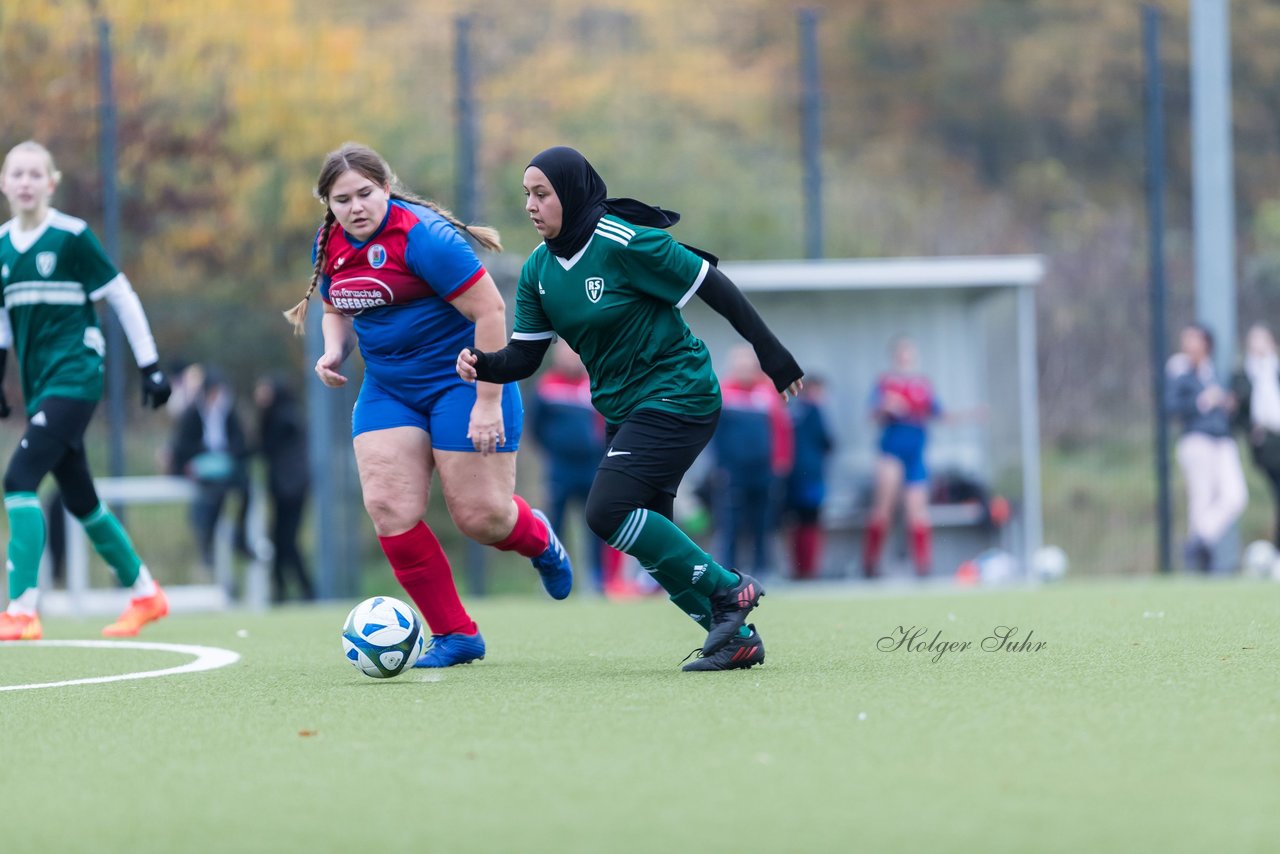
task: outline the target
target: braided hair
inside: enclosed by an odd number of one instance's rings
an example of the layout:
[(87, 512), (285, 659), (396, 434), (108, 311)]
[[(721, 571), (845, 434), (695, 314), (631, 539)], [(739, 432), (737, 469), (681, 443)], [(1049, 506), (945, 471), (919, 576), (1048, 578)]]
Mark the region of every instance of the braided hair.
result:
[(326, 207), (324, 219), (317, 235), (315, 258), (310, 282), (303, 299), (283, 314), (298, 335), (303, 334), (309, 300), (320, 282), (326, 263), (326, 248), (337, 220), (328, 204), (329, 192), (339, 177), (348, 171), (354, 171), (378, 185), (390, 188), (390, 198), (427, 207), (438, 214), (458, 230), (473, 237), (480, 246), (495, 252), (503, 251), (498, 231), (490, 227), (464, 224), (451, 212), (405, 188), (383, 158), (375, 150), (357, 143), (349, 142), (327, 155), (317, 180), (314, 194)]

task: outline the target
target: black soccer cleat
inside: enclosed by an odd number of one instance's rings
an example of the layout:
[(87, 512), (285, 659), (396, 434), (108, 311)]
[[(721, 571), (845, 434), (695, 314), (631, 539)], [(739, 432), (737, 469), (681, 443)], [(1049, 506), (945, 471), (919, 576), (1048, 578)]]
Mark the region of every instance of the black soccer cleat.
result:
[(704, 654), (700, 657), (689, 662), (682, 667), (682, 671), (717, 671), (737, 669), (747, 669), (757, 664), (763, 663), (765, 659), (765, 651), (763, 643), (754, 625), (750, 625), (751, 635), (747, 639), (736, 635), (717, 652), (711, 655)]
[(759, 582), (745, 573), (739, 573), (740, 581), (738, 585), (713, 593), (708, 597), (711, 604), (711, 627), (702, 648), (704, 656), (710, 656), (717, 652), (734, 637), (745, 623), (749, 612), (756, 607), (765, 593)]

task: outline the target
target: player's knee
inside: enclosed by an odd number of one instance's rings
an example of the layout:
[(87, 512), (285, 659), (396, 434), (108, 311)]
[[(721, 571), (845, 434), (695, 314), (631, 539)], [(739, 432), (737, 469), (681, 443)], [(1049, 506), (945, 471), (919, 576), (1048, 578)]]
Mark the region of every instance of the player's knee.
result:
[(455, 524), (462, 533), (469, 538), (481, 543), (493, 543), (504, 539), (510, 532), (512, 527), (510, 498), (505, 498), (500, 501), (469, 501), (463, 507), (452, 512)]
[(365, 508), (379, 536), (386, 536), (402, 532), (414, 526), (421, 517), (421, 512), (404, 499), (388, 494), (367, 494), (364, 500)]
[(29, 459), (28, 455), (17, 454), (11, 460), (5, 472), (3, 480), (3, 488), (6, 495), (21, 492), (36, 492), (40, 482), (46, 472), (43, 468), (33, 464), (33, 460)]
[(596, 536), (606, 542), (618, 531), (626, 517), (633, 507), (614, 502), (608, 502), (600, 500), (594, 496), (589, 497), (585, 507), (585, 514), (587, 525)]
[(62, 475), (55, 473), (63, 504), (72, 515), (79, 519), (84, 519), (98, 509), (100, 502), (93, 480), (86, 469), (83, 473), (72, 476)]
[(63, 491), (63, 503), (67, 510), (78, 519), (84, 519), (90, 516), (98, 507), (100, 503), (96, 492), (72, 491)]

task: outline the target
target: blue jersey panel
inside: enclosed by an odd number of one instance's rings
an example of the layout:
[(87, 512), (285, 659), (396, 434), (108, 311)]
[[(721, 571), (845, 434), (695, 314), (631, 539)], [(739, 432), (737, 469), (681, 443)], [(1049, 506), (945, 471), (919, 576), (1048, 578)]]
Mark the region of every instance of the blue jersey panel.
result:
[(354, 322), (368, 373), (407, 401), (428, 396), (444, 387), (461, 382), (456, 373), (456, 360), (461, 348), (474, 345), (474, 325), (451, 305), (440, 299), (423, 299), (401, 306), (390, 306), (356, 315)]
[(474, 343), (474, 324), (449, 303), (484, 275), (484, 268), (469, 245), (445, 218), (425, 207), (392, 199), (380, 227), (365, 241), (357, 241), (335, 224), (330, 230), (320, 291), (327, 304), (352, 319), (368, 374), (408, 405), (429, 398), (458, 383), (454, 365), (459, 350)]
[(438, 295), (445, 298), (453, 297), (475, 281), (482, 269), (481, 263), (471, 247), (454, 226), (430, 209), (416, 205), (403, 205), (418, 217), (419, 223), (408, 231), (404, 255), (407, 267), (429, 284)]

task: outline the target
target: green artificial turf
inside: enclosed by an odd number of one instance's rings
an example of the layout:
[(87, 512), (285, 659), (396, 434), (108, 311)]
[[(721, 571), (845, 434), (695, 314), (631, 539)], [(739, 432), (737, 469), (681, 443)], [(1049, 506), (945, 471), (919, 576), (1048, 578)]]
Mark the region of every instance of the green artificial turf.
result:
[[(365, 678), (343, 659), (338, 633), (347, 607), (172, 617), (144, 633), (142, 640), (215, 646), (240, 652), (240, 662), (216, 671), (132, 681), (0, 693), (0, 763), (7, 852), (415, 851), (424, 852), (1274, 851), (1280, 836), (1280, 666), (1280, 584), (1149, 580), (999, 591), (861, 589), (827, 596), (774, 590), (754, 617), (769, 648), (767, 664), (742, 673), (684, 674), (677, 664), (699, 641), (693, 625), (662, 601), (618, 603), (511, 598), (472, 603), (491, 653), (478, 664), (384, 680)], [(190, 660), (174, 653), (6, 646), (0, 650), (0, 686), (166, 668)], [(943, 653), (876, 648), (899, 627), (928, 627), (919, 640), (970, 641), (972, 648)], [(984, 652), (979, 645), (1000, 625), (1045, 644), (1038, 650)], [(92, 638), (101, 623), (49, 619), (46, 639)]]

